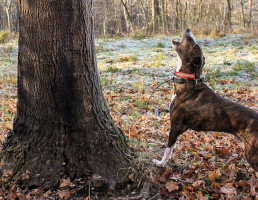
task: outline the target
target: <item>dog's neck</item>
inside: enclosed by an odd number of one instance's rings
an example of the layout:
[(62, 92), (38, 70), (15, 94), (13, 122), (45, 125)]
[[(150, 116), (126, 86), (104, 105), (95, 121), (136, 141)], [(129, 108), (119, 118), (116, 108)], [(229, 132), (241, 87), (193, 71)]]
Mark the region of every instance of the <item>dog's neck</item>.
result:
[(181, 69), (182, 65), (182, 61), (179, 55), (177, 53), (178, 62), (178, 66), (176, 70), (176, 72), (179, 72)]
[(199, 78), (200, 77), (202, 73), (201, 71), (197, 71), (194, 67), (192, 67), (190, 63), (186, 65), (183, 65), (183, 63), (180, 57), (178, 55), (178, 65), (176, 69), (176, 72), (178, 72), (190, 74), (194, 74), (196, 78)]

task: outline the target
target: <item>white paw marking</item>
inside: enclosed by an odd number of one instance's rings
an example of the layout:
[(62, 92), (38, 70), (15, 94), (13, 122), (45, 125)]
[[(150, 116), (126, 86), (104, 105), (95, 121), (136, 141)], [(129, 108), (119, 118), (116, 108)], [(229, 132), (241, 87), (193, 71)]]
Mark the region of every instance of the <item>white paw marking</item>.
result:
[(157, 159), (152, 160), (152, 161), (156, 166), (163, 167), (170, 158), (171, 160), (173, 149), (173, 148), (175, 145), (170, 148), (168, 146), (165, 151), (164, 155), (161, 161), (155, 160)]
[(152, 161), (154, 165), (159, 166), (157, 167), (162, 167), (165, 166), (161, 164), (164, 164), (162, 162), (157, 160), (158, 159), (153, 159)]

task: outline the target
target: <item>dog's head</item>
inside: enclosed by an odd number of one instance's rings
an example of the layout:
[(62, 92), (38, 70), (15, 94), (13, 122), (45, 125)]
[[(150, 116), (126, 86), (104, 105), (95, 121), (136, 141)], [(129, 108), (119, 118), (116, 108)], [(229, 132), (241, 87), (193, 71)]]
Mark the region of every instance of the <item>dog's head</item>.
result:
[(177, 71), (179, 72), (195, 74), (199, 78), (202, 73), (202, 69), (205, 63), (205, 58), (204, 58), (201, 46), (196, 42), (190, 29), (186, 29), (183, 33), (183, 38), (181, 43), (172, 40), (172, 46), (175, 50), (177, 52), (178, 58), (178, 66)]

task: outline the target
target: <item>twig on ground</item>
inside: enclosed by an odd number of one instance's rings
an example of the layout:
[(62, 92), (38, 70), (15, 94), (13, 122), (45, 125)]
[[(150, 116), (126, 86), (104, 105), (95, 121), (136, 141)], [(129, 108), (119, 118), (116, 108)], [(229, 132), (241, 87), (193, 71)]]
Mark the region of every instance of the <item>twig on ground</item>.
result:
[(158, 193), (151, 198), (148, 200), (152, 200), (160, 194)]
[(152, 181), (148, 180), (144, 183), (143, 189), (142, 189), (141, 193), (145, 195), (143, 197), (142, 200), (146, 200), (148, 198), (149, 194), (149, 190), (151, 182)]

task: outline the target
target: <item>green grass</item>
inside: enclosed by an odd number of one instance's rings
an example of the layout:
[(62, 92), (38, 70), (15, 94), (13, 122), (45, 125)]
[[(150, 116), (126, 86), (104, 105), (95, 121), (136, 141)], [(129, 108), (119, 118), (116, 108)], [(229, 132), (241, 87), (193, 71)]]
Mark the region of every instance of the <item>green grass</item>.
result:
[(12, 45), (8, 45), (8, 46), (4, 48), (4, 52), (6, 53), (10, 53), (14, 51), (14, 46)]
[(101, 80), (101, 84), (104, 85), (105, 85), (109, 83), (108, 79), (102, 77), (100, 78)]
[(96, 49), (96, 53), (104, 52), (108, 51), (110, 51), (102, 46), (98, 46)]
[(159, 61), (161, 61), (165, 59), (165, 53), (163, 52), (161, 53), (159, 53), (155, 55), (155, 59)]
[(225, 58), (223, 61), (224, 66), (225, 65), (231, 65), (231, 63), (229, 63)]
[(106, 72), (116, 73), (121, 71), (122, 70), (116, 67), (117, 66), (109, 65), (106, 70)]
[(136, 58), (138, 57), (134, 55), (130, 55), (128, 56), (120, 56), (118, 59), (119, 62), (135, 62), (139, 59)]
[(161, 42), (159, 42), (157, 46), (157, 47), (161, 48), (165, 48), (165, 44), (164, 44)]
[(147, 103), (141, 99), (139, 98), (138, 98), (134, 100), (133, 104), (136, 106), (137, 106), (142, 109), (146, 107)]
[(248, 72), (252, 72), (255, 68), (254, 63), (247, 60), (241, 60), (243, 59), (239, 60), (238, 60), (234, 67), (234, 70), (238, 71), (243, 70)]
[(140, 40), (145, 39), (147, 35), (146, 34), (145, 32), (141, 31), (137, 31), (132, 35), (130, 36), (134, 39)]
[(130, 55), (128, 59), (129, 62), (135, 62), (139, 59), (136, 58), (138, 57), (134, 55)]
[(140, 68), (132, 68), (134, 69), (123, 70), (123, 74), (140, 74)]
[(239, 71), (233, 70), (232, 70), (227, 73), (225, 74), (229, 77), (234, 76), (238, 76), (239, 75)]
[(9, 38), (8, 40), (8, 37), (10, 33), (9, 31), (0, 31), (0, 44), (2, 44), (8, 42)]
[(222, 73), (220, 69), (218, 68), (215, 72), (215, 77), (217, 78), (221, 77)]
[(119, 36), (115, 36), (114, 39), (116, 40), (120, 40), (122, 38)]
[(163, 61), (166, 59), (165, 54), (164, 52), (160, 52), (162, 53), (157, 53), (154, 57), (154, 61), (153, 66), (158, 67), (160, 67), (162, 64), (164, 67)]
[(17, 76), (12, 75), (8, 75), (4, 74), (6, 75), (0, 76), (0, 87), (1, 89), (1, 84), (6, 84), (4, 85), (9, 84), (16, 84), (17, 82)]

